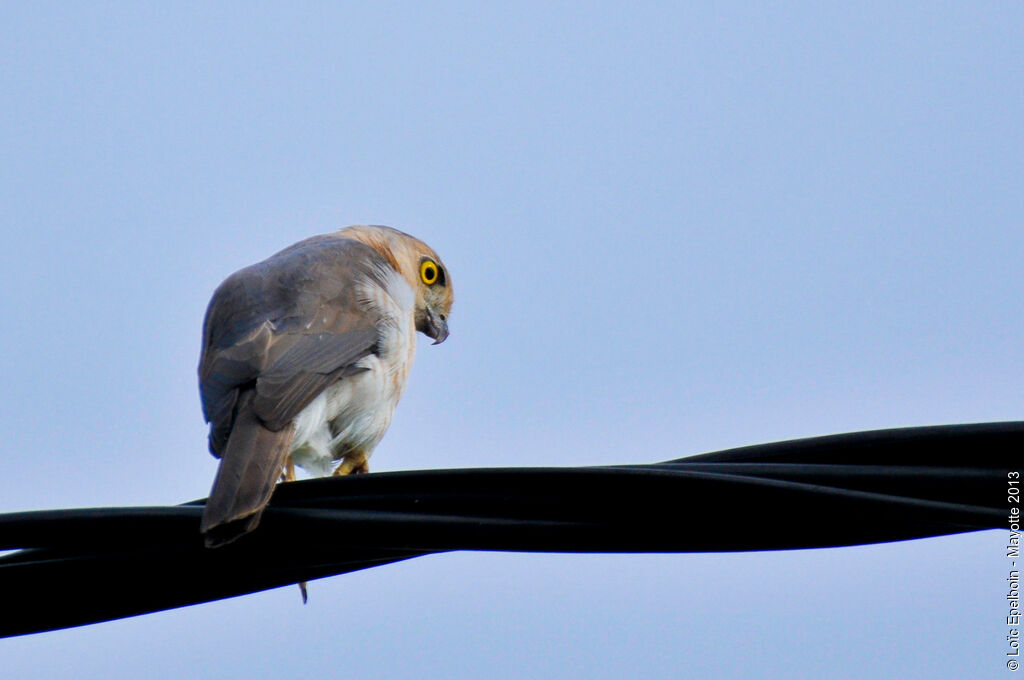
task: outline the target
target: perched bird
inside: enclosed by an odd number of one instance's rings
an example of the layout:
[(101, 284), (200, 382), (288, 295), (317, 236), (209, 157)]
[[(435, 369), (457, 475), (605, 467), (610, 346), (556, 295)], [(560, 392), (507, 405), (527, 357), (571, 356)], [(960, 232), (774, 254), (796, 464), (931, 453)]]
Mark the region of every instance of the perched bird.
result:
[(448, 318), (453, 298), (450, 276), (437, 254), (423, 242), (398, 230), (381, 226), (354, 226), (299, 242), (266, 259), (232, 274), (216, 289), (205, 316), (199, 378), (204, 416), (210, 425), (209, 449), (221, 461), (200, 526), (209, 547), (230, 542), (255, 528), (279, 478), (294, 479), (295, 464), (316, 475), (366, 473), (370, 456), (388, 428), (414, 358), (416, 330), (442, 343), (448, 335)]

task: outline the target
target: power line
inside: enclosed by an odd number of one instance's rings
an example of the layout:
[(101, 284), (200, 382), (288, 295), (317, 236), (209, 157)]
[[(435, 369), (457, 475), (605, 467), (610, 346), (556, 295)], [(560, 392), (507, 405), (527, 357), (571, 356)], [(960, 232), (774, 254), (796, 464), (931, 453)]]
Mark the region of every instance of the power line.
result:
[(565, 552), (693, 552), (769, 550), (841, 546), (892, 541), (1005, 527), (1005, 473), (1020, 464), (1024, 441), (1024, 421), (870, 431), (758, 445), (646, 465), (567, 468), (510, 468), (413, 471), (310, 480), (279, 485), (257, 531), (228, 546), (207, 550), (198, 531), (203, 500), (179, 506), (51, 510), (0, 515), (0, 550), (18, 550), (0, 558), (4, 613), (0, 620), (0, 636), (19, 635), (97, 622), (230, 597), (439, 552), (458, 550)]

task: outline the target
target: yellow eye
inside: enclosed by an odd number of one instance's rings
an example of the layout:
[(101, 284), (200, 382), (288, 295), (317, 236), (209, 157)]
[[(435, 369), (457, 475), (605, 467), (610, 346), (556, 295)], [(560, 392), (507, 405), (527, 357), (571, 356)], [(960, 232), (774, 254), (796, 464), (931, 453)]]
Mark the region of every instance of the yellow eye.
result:
[(425, 259), (420, 266), (420, 274), (424, 284), (431, 285), (438, 281), (439, 271), (438, 266), (433, 260)]

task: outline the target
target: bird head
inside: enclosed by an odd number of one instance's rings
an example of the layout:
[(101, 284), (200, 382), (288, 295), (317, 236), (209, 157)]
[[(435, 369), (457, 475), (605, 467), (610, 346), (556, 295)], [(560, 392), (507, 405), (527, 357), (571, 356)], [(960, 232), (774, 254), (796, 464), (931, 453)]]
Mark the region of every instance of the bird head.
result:
[(417, 238), (393, 228), (375, 225), (369, 226), (360, 225), (344, 228), (340, 234), (358, 240), (373, 248), (384, 257), (395, 270), (399, 272), (412, 288), (415, 296), (415, 328), (434, 340), (434, 345), (443, 342), (448, 336), (448, 320), (453, 300), (453, 289), (448, 271), (436, 253), (428, 246)]

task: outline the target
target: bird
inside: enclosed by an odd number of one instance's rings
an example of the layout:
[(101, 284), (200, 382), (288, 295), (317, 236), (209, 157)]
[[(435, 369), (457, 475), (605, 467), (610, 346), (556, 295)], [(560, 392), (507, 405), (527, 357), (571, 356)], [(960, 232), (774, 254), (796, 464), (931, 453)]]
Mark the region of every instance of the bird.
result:
[(370, 456), (388, 428), (413, 363), (417, 330), (440, 344), (449, 336), (448, 320), (453, 300), (452, 281), (440, 257), (426, 243), (397, 229), (376, 225), (358, 225), (307, 238), (229, 276), (215, 291), (206, 312), (198, 373), (203, 415), (209, 426), (209, 451), (221, 460), (199, 525), (206, 547), (215, 548), (232, 542), (255, 529), (278, 481), (295, 480), (295, 465), (316, 476), (368, 473)]

